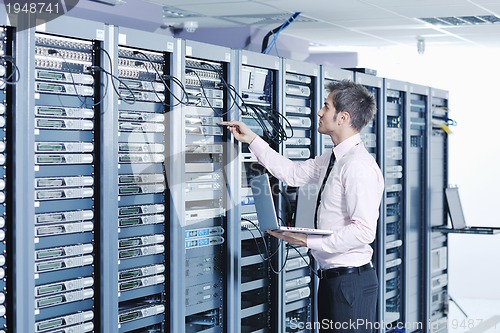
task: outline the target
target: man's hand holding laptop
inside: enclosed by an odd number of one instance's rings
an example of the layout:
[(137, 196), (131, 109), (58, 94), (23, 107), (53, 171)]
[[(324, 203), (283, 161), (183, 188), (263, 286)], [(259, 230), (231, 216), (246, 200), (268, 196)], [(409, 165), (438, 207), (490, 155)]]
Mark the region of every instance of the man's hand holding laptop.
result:
[(280, 232), (269, 230), (265, 231), (275, 237), (288, 242), (289, 244), (306, 247), (307, 245), (307, 235), (302, 233), (292, 232)]

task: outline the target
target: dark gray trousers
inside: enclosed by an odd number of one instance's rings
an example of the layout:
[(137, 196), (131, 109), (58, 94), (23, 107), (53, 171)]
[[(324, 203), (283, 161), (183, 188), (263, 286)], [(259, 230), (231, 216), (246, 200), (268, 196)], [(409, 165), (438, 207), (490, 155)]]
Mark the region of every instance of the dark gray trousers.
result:
[(378, 279), (374, 269), (362, 272), (344, 275), (330, 279), (321, 279), (319, 283), (318, 298), (318, 317), (320, 332), (323, 333), (370, 333), (374, 332), (377, 326), (376, 319), (376, 310), (378, 291)]

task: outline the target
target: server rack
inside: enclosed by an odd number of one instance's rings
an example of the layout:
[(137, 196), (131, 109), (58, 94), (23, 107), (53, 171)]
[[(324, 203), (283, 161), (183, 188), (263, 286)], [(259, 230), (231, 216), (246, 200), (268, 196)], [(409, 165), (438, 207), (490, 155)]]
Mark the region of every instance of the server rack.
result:
[(0, 254), (0, 332), (4, 332), (8, 329), (7, 316), (7, 310), (8, 306), (12, 301), (12, 296), (8, 301), (6, 298), (9, 293), (11, 282), (9, 269), (12, 265), (10, 253), (11, 239), (10, 234), (12, 230), (11, 210), (12, 208), (10, 196), (12, 192), (11, 171), (13, 167), (12, 151), (10, 147), (12, 135), (11, 131), (13, 114), (12, 107), (12, 97), (14, 85), (19, 78), (18, 74), (15, 70), (16, 66), (12, 57), (13, 53), (14, 32), (12, 28), (2, 26), (0, 29), (0, 40), (1, 38), (0, 50), (0, 154)]
[(428, 222), (428, 205), (429, 171), (429, 112), (429, 87), (408, 83), (407, 106), (405, 125), (405, 163), (404, 167), (405, 177), (405, 195), (406, 199), (404, 215), (405, 239), (404, 247), (405, 257), (404, 263), (405, 267), (405, 319), (407, 324), (407, 331), (418, 332), (424, 332), (426, 320), (424, 307), (425, 303), (425, 263), (427, 262), (425, 245), (428, 241), (428, 230), (426, 226)]
[(228, 118), (229, 107), (227, 89), (225, 89), (230, 74), (228, 65), (231, 60), (231, 51), (226, 48), (183, 40), (180, 55), (185, 99), (182, 103), (180, 111), (175, 109), (170, 118), (170, 126), (179, 127), (181, 131), (174, 131), (180, 136), (172, 139), (172, 153), (169, 157), (174, 159), (177, 167), (181, 166), (181, 172), (173, 171), (170, 187), (174, 203), (171, 208), (171, 240), (175, 241), (177, 246), (171, 253), (172, 261), (173, 286), (182, 292), (175, 294), (172, 300), (172, 307), (181, 307), (181, 316), (172, 316), (171, 330), (178, 332), (224, 332), (230, 324), (231, 311), (228, 307), (228, 274), (230, 270), (229, 241), (233, 223), (228, 207), (231, 200), (226, 186), (234, 177), (232, 173), (231, 153), (227, 146), (228, 135), (219, 124)]
[[(16, 189), (13, 198), (15, 215), (13, 268), (22, 279), (15, 281), (13, 307), (16, 311), (12, 321), (12, 330), (19, 331), (47, 332), (77, 330), (86, 332), (94, 330), (96, 296), (95, 265), (99, 257), (93, 230), (99, 225), (96, 210), (96, 186), (99, 182), (97, 162), (99, 154), (95, 134), (99, 129), (96, 119), (98, 114), (99, 78), (88, 69), (97, 63), (96, 48), (101, 42), (95, 39), (97, 29), (102, 29), (102, 24), (87, 24), (76, 37), (63, 37), (63, 20), (46, 25), (46, 32), (35, 32), (35, 28), (18, 32), (16, 58), (22, 60), (17, 64), (20, 75), (25, 79), (18, 82), (15, 96), (16, 110), (23, 110), (24, 115), (16, 114), (14, 121), (16, 143), (13, 148), (16, 159), (15, 167)], [(21, 202), (27, 203), (19, 208)]]
[[(11, 272), (16, 272), (18, 279), (10, 280), (11, 292), (9, 299), (12, 311), (9, 317), (8, 328), (15, 331), (32, 331), (35, 324), (34, 312), (35, 304), (33, 294), (35, 286), (34, 275), (34, 253), (35, 249), (34, 242), (23, 242), (22, 239), (34, 239), (34, 205), (15, 204), (23, 202), (34, 203), (34, 116), (33, 112), (14, 112), (18, 109), (25, 110), (34, 110), (34, 98), (25, 98), (25, 96), (34, 96), (34, 77), (30, 73), (34, 72), (34, 53), (31, 54), (34, 42), (34, 30), (26, 30), (16, 32), (13, 52), (20, 75), (27, 72), (26, 82), (18, 82), (13, 92), (11, 108), (11, 123), (12, 127), (10, 132), (12, 136), (11, 149), (12, 166), (11, 170), (11, 203), (6, 206), (11, 206), (11, 227), (10, 231), (11, 241), (9, 260)], [(18, 124), (30, 129), (25, 133)], [(17, 221), (27, 221), (24, 223), (17, 223)], [(31, 314), (26, 318), (27, 313)]]
[(113, 316), (118, 319), (119, 332), (129, 332), (137, 330), (146, 330), (150, 332), (163, 332), (168, 325), (166, 317), (170, 303), (168, 264), (169, 254), (166, 248), (169, 218), (169, 198), (166, 175), (169, 161), (168, 157), (169, 133), (166, 129), (166, 113), (170, 111), (174, 99), (171, 94), (172, 82), (173, 55), (175, 48), (175, 40), (165, 36), (145, 34), (134, 30), (120, 29), (118, 43), (113, 51), (117, 78), (120, 78), (117, 89), (119, 94), (114, 96), (118, 101), (113, 124), (109, 127), (117, 129), (114, 136), (118, 138), (112, 154), (116, 156), (118, 173), (116, 178), (117, 204), (116, 210), (118, 214), (113, 235), (118, 245), (117, 299), (118, 313)]
[(381, 311), (381, 320), (389, 327), (396, 327), (405, 322), (406, 280), (406, 253), (407, 241), (405, 231), (405, 213), (407, 196), (406, 185), (406, 141), (407, 131), (405, 126), (407, 122), (408, 86), (406, 82), (385, 79), (383, 112), (384, 116), (384, 167), (382, 168), (385, 181), (385, 191), (381, 208), (383, 220), (381, 227), (383, 231), (381, 239), (382, 243), (379, 254), (380, 264), (379, 280), (381, 281), (379, 294)]
[[(287, 132), (288, 139), (281, 143), (281, 150), (283, 155), (293, 161), (301, 161), (315, 157), (317, 152), (318, 140), (316, 120), (318, 108), (319, 92), (319, 67), (318, 65), (283, 59), (282, 110), (284, 117), (283, 125)], [(287, 244), (287, 262), (283, 271), (285, 310), (285, 332), (311, 332), (298, 328), (314, 321), (315, 302), (314, 285), (314, 264), (308, 254), (308, 249), (304, 247), (297, 247)], [(297, 188), (281, 183), (281, 190), (283, 194), (278, 201), (280, 215), (285, 225), (296, 226), (314, 227), (312, 223), (295, 220), (295, 216), (297, 197)]]
[[(331, 82), (340, 81), (345, 80), (354, 81), (354, 72), (346, 70), (327, 66), (321, 65), (321, 80), (322, 84), (321, 91), (321, 97), (319, 103), (319, 108), (323, 107), (323, 104), (328, 96), (328, 91), (326, 91), (326, 86)], [(330, 137), (322, 134), (319, 141), (319, 154), (323, 153), (329, 149), (332, 149), (334, 145)]]
[[(238, 200), (241, 204), (237, 206), (238, 220), (241, 220), (241, 229), (238, 235), (239, 244), (237, 259), (238, 275), (235, 297), (240, 299), (239, 308), (240, 312), (238, 332), (247, 333), (269, 333), (277, 331), (284, 331), (283, 302), (283, 295), (280, 291), (283, 286), (282, 275), (275, 274), (283, 264), (279, 255), (269, 256), (277, 250), (278, 242), (265, 234), (261, 234), (256, 227), (259, 223), (253, 201), (252, 191), (250, 185), (251, 180), (254, 176), (262, 174), (265, 170), (250, 152), (247, 144), (238, 144)], [(257, 134), (266, 138), (264, 131), (254, 119), (255, 113), (261, 111), (263, 115), (276, 113), (280, 105), (281, 63), (280, 58), (246, 51), (237, 51), (235, 61), (235, 81), (239, 85), (237, 90), (242, 99), (238, 101), (239, 107), (234, 109), (233, 118), (244, 122), (252, 128)], [(279, 145), (267, 137), (272, 148), (278, 151)], [(272, 184), (275, 194), (278, 187), (277, 181), (273, 180)]]
[(444, 190), (448, 185), (448, 137), (449, 133), (448, 126), (449, 116), (448, 101), (449, 97), (447, 91), (431, 88), (430, 95), (430, 104), (431, 126), (429, 127), (430, 169), (429, 202), (429, 218), (426, 232), (428, 239), (426, 246), (428, 257), (426, 264), (426, 306), (425, 310), (429, 333), (448, 332), (448, 310), (449, 305), (448, 296), (448, 234), (439, 232), (432, 232), (430, 228), (446, 226), (448, 221), (444, 195)]

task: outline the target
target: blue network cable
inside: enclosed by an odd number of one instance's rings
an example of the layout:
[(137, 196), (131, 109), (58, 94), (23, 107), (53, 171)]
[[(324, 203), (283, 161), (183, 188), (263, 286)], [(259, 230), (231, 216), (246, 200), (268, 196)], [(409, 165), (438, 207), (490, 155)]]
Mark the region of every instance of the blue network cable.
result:
[[(289, 17), (283, 24), (267, 33), (263, 40), (261, 52), (264, 54), (269, 54), (269, 53), (276, 44), (277, 39), (280, 33), (287, 27), (296, 20), (296, 18), (302, 13), (300, 12), (296, 12)], [(268, 46), (269, 39), (271, 35), (274, 35), (273, 39), (269, 45)]]

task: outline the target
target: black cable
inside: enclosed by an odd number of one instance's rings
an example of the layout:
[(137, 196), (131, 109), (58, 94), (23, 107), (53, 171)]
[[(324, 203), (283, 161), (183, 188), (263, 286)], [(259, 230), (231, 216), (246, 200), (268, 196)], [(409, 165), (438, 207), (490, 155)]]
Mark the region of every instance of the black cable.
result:
[(267, 256), (268, 257), (264, 257), (261, 250), (259, 245), (257, 239), (251, 230), (247, 228), (245, 230), (249, 231), (252, 235), (257, 247), (257, 249), (261, 258), (265, 261), (270, 260), (278, 251), (281, 244), (281, 242), (279, 245), (277, 249), (271, 255), (269, 249), (265, 241), (265, 236), (258, 226), (252, 221), (248, 219), (241, 217), (241, 221), (246, 221), (252, 224), (259, 233), (261, 238), (262, 238), (264, 247), (264, 251)]
[[(5, 55), (0, 58), (7, 62), (11, 64), (12, 67), (13, 65), (14, 70), (10, 75), (4, 78), (0, 78), (5, 84), (10, 85), (15, 85), (19, 82), (20, 78), (20, 71), (18, 67), (15, 63), (15, 59), (11, 56), (7, 55)], [(10, 79), (15, 78), (12, 80)]]
[[(247, 105), (246, 105), (244, 100), (233, 85), (228, 84), (226, 80), (224, 79), (222, 74), (212, 65), (208, 63), (204, 62), (201, 63), (210, 66), (216, 72), (217, 72), (221, 81), (228, 91), (233, 92), (234, 96), (230, 93), (229, 94), (229, 95), (233, 101), (232, 105), (230, 106), (229, 111), (235, 104), (237, 107), (240, 111), (242, 115), (247, 115), (249, 114)], [(241, 107), (240, 105), (239, 101), (241, 102)]]
[(268, 261), (268, 264), (272, 272), (276, 274), (279, 274), (285, 269), (288, 258), (289, 253), (289, 249), (287, 246), (286, 251), (286, 253), (284, 261), (282, 267), (278, 270), (277, 270), (272, 266), (271, 259), (279, 250), (283, 241), (279, 240), (278, 246), (276, 250), (271, 254), (269, 254), (269, 250), (266, 243), (265, 242), (264, 236), (262, 232), (258, 226), (252, 221), (248, 219), (244, 218), (241, 218), (241, 220), (249, 222), (258, 230), (260, 234), (263, 241), (267, 256), (267, 258), (265, 258), (260, 250), (259, 245), (257, 241), (257, 239), (251, 230), (247, 228), (246, 230), (248, 230), (251, 234), (255, 242), (260, 256), (263, 260), (264, 261)]
[[(112, 86), (114, 90), (118, 97), (126, 103), (131, 105), (133, 104), (137, 101), (134, 92), (122, 79), (115, 75), (113, 73), (106, 70), (100, 66), (92, 66), (92, 70), (96, 70), (104, 72), (106, 74), (111, 77)], [(129, 100), (129, 97), (123, 96), (114, 83), (113, 79), (117, 80), (120, 84), (122, 84), (125, 89), (128, 90), (131, 95), (132, 99), (132, 101)]]
[[(107, 57), (109, 62), (110, 69), (110, 73), (102, 67), (100, 66), (93, 66), (90, 68), (95, 69), (99, 69), (101, 70), (108, 75), (111, 76), (111, 81), (113, 88), (115, 92), (125, 103), (130, 104), (135, 104), (136, 100), (136, 97), (133, 91), (129, 88), (127, 84), (117, 76), (113, 74), (113, 63), (111, 57), (107, 51), (103, 48), (98, 47), (100, 48)], [(132, 101), (132, 102), (128, 101), (126, 97), (122, 96), (118, 88), (117, 88), (113, 79), (115, 79), (120, 83), (131, 93)]]
[[(173, 107), (174, 107), (180, 104), (183, 105), (190, 105), (188, 93), (186, 90), (186, 89), (182, 82), (177, 77), (170, 75), (165, 75), (163, 76), (171, 80), (177, 85), (179, 86), (182, 92), (181, 98), (179, 100), (174, 94), (173, 96), (178, 102), (178, 103), (173, 105)], [(186, 101), (186, 102), (183, 101), (185, 97)]]
[[(164, 75), (160, 74), (154, 63), (149, 57), (148, 55), (140, 51), (136, 50), (132, 53), (142, 55), (151, 65), (155, 71), (161, 81), (171, 96), (178, 101), (178, 103), (174, 105), (166, 104), (168, 103), (163, 102), (164, 105), (174, 107), (180, 104), (186, 105), (183, 101), (181, 96), (181, 100), (173, 93), (168, 85), (164, 79)], [(185, 89), (180, 81), (179, 80), (180, 85), (176, 82), (181, 88), (183, 92), (187, 95), (185, 91)], [(149, 74), (149, 71), (147, 67), (144, 63), (140, 63), (145, 67)], [(154, 93), (156, 94), (156, 92), (153, 88)], [(189, 101), (188, 99), (186, 103), (190, 102)], [(174, 78), (173, 76), (170, 78)]]
[[(72, 83), (73, 86), (75, 90), (76, 95), (81, 103), (80, 107), (87, 106), (88, 106), (86, 99), (86, 96), (81, 96), (83, 95), (78, 94), (78, 87), (74, 80), (73, 73), (69, 65), (68, 66), (68, 72), (70, 76)], [(68, 64), (70, 64), (69, 63), (62, 54), (60, 54), (57, 50), (53, 49), (49, 49), (48, 52), (49, 55), (56, 55), (62, 59), (64, 64)], [(82, 84), (78, 85), (82, 87)]]
[[(155, 83), (158, 81), (152, 80), (150, 81), (146, 81), (149, 82), (151, 84), (151, 88), (153, 92), (158, 99), (164, 106), (168, 106), (170, 107), (171, 105), (165, 102), (166, 98), (165, 99), (165, 94), (163, 91), (163, 101), (162, 98), (158, 93), (155, 88)], [(152, 73), (150, 73), (148, 67), (141, 61), (137, 61), (134, 63), (138, 66), (141, 65), (145, 67), (146, 71), (149, 74), (153, 74), (156, 78), (156, 74)], [(164, 85), (168, 90), (170, 93), (170, 90), (164, 82), (163, 83)], [(153, 66), (155, 65), (152, 62)]]
[(448, 294), (448, 297), (451, 302), (453, 302), (466, 318), (469, 318), (465, 311), (460, 307), (458, 303), (454, 300), (450, 294)]
[[(234, 86), (228, 84), (216, 67), (211, 64), (206, 62), (201, 63), (210, 67), (218, 74), (219, 78), (228, 91), (234, 92), (234, 97), (230, 92), (229, 95), (233, 101), (233, 102), (228, 111), (236, 104), (242, 115), (248, 115), (252, 116), (263, 130), (265, 136), (278, 143), (278, 144), (287, 139), (293, 137), (293, 128), (286, 117), (276, 112), (268, 112), (255, 105), (250, 105), (246, 104), (243, 98), (239, 95)], [(286, 129), (280, 124), (280, 117), (282, 117), (289, 126), (292, 132), (289, 137), (286, 133)], [(276, 114), (277, 117), (271, 116), (271, 121), (267, 121), (270, 125), (273, 131), (269, 131), (266, 125), (265, 116), (267, 114)], [(252, 113), (248, 112), (248, 107), (254, 111), (255, 117)], [(241, 101), (241, 106), (237, 101)], [(273, 134), (274, 131), (277, 134)]]
[[(228, 113), (226, 112), (222, 114), (219, 114), (217, 110), (213, 107), (209, 99), (206, 94), (205, 87), (204, 89), (203, 83), (200, 76), (199, 75), (196, 70), (192, 69), (186, 69), (186, 74), (188, 73), (192, 73), (197, 77), (199, 81), (200, 87), (202, 91), (203, 96), (206, 100), (209, 107), (213, 111), (215, 115), (223, 117), (222, 116)], [(202, 99), (200, 97), (200, 103), (202, 103)]]
[(308, 266), (310, 270), (313, 274), (319, 278), (319, 276), (317, 272), (313, 266), (311, 265), (311, 261), (308, 262), (303, 255), (298, 249), (296, 246), (289, 244), (288, 246), (294, 249), (300, 256)]
[[(98, 102), (93, 104), (93, 106), (97, 106), (101, 104), (103, 102), (107, 95), (107, 90), (109, 83), (109, 78), (106, 74), (106, 76), (104, 76), (106, 80), (103, 87), (104, 92), (102, 97), (101, 98)], [(103, 107), (102, 112), (103, 114), (105, 111)]]
[[(287, 118), (282, 115), (278, 112), (269, 111), (261, 108), (260, 106), (247, 104), (246, 106), (254, 112), (249, 114), (258, 124), (262, 128), (264, 136), (273, 141), (279, 144), (284, 141), (292, 137), (293, 137), (293, 128), (287, 119)], [(290, 136), (286, 133), (286, 129), (281, 124), (280, 118), (283, 118), (284, 120), (289, 126), (291, 130), (291, 134)], [(269, 130), (268, 125), (270, 128)]]

